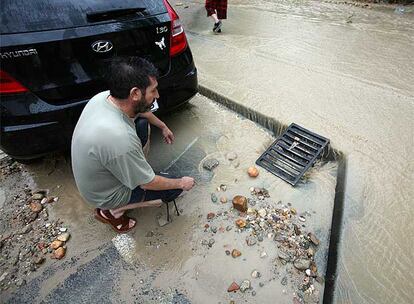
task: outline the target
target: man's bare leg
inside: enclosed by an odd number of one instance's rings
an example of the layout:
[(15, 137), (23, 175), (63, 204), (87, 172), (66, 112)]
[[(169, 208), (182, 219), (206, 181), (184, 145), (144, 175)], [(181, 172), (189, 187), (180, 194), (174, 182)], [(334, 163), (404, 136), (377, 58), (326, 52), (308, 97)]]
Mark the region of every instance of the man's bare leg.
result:
[[(163, 203), (161, 199), (157, 199), (157, 200), (148, 201), (129, 204), (125, 206), (115, 209), (111, 209), (109, 210), (112, 215), (116, 218), (120, 218), (124, 214), (126, 210), (137, 209), (135, 208), (154, 207), (158, 207), (162, 205)], [(136, 222), (135, 220), (131, 219), (130, 218), (129, 224), (129, 228), (132, 228)], [(107, 219), (107, 218), (102, 212), (101, 215), (102, 216)], [(122, 225), (119, 225), (118, 229), (122, 228), (120, 226)]]

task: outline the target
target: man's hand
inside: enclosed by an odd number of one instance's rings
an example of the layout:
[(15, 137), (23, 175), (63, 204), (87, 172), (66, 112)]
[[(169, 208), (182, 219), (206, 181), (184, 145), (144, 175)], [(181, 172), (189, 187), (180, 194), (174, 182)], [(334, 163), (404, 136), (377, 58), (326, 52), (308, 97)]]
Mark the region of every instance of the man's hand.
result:
[(164, 140), (167, 144), (171, 144), (173, 143), (175, 138), (173, 132), (166, 126), (162, 128), (162, 134), (164, 138)]
[(185, 176), (181, 178), (181, 189), (185, 190), (183, 191), (188, 191), (192, 189), (194, 185), (194, 178), (186, 176)]

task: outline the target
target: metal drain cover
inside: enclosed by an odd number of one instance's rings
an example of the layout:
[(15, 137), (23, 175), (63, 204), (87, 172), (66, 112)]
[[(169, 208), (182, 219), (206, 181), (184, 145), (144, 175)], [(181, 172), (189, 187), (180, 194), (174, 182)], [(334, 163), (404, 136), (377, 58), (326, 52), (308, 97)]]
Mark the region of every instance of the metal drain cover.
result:
[(320, 156), (329, 143), (329, 139), (325, 138), (306, 129), (294, 123), (292, 123), (282, 135), (260, 156), (255, 163), (294, 186), (298, 183), (300, 179), (304, 174), (314, 163)]

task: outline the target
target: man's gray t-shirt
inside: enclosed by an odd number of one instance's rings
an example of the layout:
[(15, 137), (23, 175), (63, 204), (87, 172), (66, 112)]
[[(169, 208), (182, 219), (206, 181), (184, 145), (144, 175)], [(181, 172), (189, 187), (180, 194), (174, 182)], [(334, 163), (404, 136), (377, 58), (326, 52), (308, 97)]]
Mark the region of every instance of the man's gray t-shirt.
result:
[(75, 128), (72, 140), (71, 152), (72, 156), (72, 168), (77, 186), (84, 199), (92, 205), (101, 208), (118, 208), (127, 204), (130, 200), (132, 189), (152, 181), (155, 175), (153, 170), (146, 160), (142, 148), (141, 142), (136, 133), (134, 121), (108, 100), (109, 91), (105, 91), (94, 96), (88, 103), (84, 109)]

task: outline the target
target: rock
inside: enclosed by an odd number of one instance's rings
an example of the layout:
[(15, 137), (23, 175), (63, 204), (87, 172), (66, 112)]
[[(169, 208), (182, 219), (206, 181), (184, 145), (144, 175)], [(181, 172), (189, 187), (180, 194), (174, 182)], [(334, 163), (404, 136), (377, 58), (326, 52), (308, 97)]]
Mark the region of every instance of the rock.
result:
[(215, 241), (214, 239), (209, 239), (208, 244), (209, 247), (212, 247), (214, 245)]
[(217, 203), (218, 199), (215, 193), (211, 193), (211, 200), (213, 203)]
[(281, 250), (278, 254), (278, 258), (286, 262), (289, 262), (291, 260), (290, 256), (286, 253), (282, 251)]
[(32, 226), (31, 225), (27, 225), (21, 229), (19, 233), (20, 234), (25, 234), (31, 231), (32, 230)]
[(259, 170), (255, 167), (249, 167), (247, 171), (247, 172), (249, 176), (254, 178), (258, 176), (259, 174)]
[(203, 239), (201, 242), (202, 245), (208, 246), (208, 241)]
[(42, 256), (35, 256), (33, 260), (34, 263), (38, 265), (42, 264), (45, 260), (46, 259)]
[(26, 280), (22, 279), (18, 279), (16, 282), (16, 286), (19, 287), (20, 287), (26, 284)]
[(256, 296), (256, 291), (252, 291), (252, 296)]
[(257, 236), (257, 240), (260, 242), (263, 242), (264, 239), (262, 234), (261, 234)]
[(226, 231), (231, 231), (232, 229), (232, 227), (230, 225), (226, 227)]
[(244, 293), (247, 290), (251, 288), (251, 284), (249, 280), (245, 280), (241, 283), (240, 287), (240, 291)]
[(33, 200), (42, 200), (44, 198), (44, 194), (42, 193), (36, 193), (30, 198)]
[(286, 276), (282, 278), (281, 283), (283, 285), (287, 285), (288, 281), (287, 277)]
[(301, 233), (301, 231), (299, 227), (295, 224), (293, 224), (295, 234), (298, 235), (302, 234)]
[(50, 245), (50, 248), (55, 249), (57, 249), (63, 245), (63, 241), (57, 240), (53, 241)]
[(216, 167), (219, 165), (219, 161), (216, 159), (208, 159), (203, 162), (203, 168), (204, 168), (209, 171), (211, 171)]
[(63, 227), (59, 228), (59, 231), (61, 232), (65, 232), (68, 230), (66, 229), (68, 228)]
[(239, 195), (238, 195), (234, 197), (232, 201), (233, 205), (233, 207), (237, 210), (241, 212), (246, 212), (248, 208), (247, 207), (247, 198), (243, 196)]
[(228, 255), (228, 256), (232, 253), (228, 250), (225, 251), (226, 255)]
[(240, 228), (244, 228), (246, 225), (246, 221), (243, 219), (237, 219), (239, 220), (235, 220), (237, 221), (235, 222), (238, 227)]
[(261, 277), (261, 273), (259, 271), (255, 270), (253, 270), (251, 274), (252, 277), (255, 278), (260, 278)]
[(235, 249), (233, 249), (231, 253), (231, 254), (233, 258), (237, 258), (237, 257), (241, 256), (241, 252), (239, 250)]
[(30, 206), (29, 206), (32, 212), (36, 213), (40, 212), (43, 208), (43, 207), (40, 203), (36, 202), (35, 202), (34, 201), (30, 203)]
[(215, 226), (211, 226), (210, 230), (212, 231), (210, 232), (217, 233), (218, 228)]
[(301, 216), (298, 217), (299, 221), (303, 222), (307, 222), (306, 221), (305, 217)]
[(260, 258), (264, 258), (267, 257), (267, 253), (266, 252), (262, 252), (260, 255)]
[(164, 217), (160, 217), (159, 219), (158, 217), (158, 223), (160, 227), (163, 227), (170, 223), (170, 222), (165, 219)]
[(235, 160), (238, 156), (237, 153), (233, 152), (229, 152), (227, 155), (227, 160), (231, 161)]
[(259, 209), (258, 212), (257, 212), (260, 217), (265, 217), (267, 213), (265, 209), (261, 208), (263, 209)]
[(221, 203), (223, 204), (227, 203), (228, 199), (227, 201), (227, 197), (221, 197), (220, 200)]
[(319, 240), (313, 233), (309, 233), (308, 236), (311, 241), (314, 245), (318, 246), (320, 242)]
[(291, 208), (290, 210), (291, 214), (296, 215), (297, 214), (297, 210), (295, 208)]
[(303, 270), (301, 271), (308, 269), (310, 267), (311, 261), (309, 259), (305, 259), (299, 258), (300, 259), (296, 259), (293, 264), (295, 265), (293, 266), (299, 270)]
[(70, 239), (70, 234), (68, 232), (64, 232), (66, 233), (62, 233), (61, 235), (58, 235), (57, 239), (60, 241), (64, 242), (68, 241), (69, 237)]
[(61, 260), (59, 259), (62, 259), (65, 255), (66, 249), (62, 247), (60, 247), (54, 251), (53, 254), (53, 258)]
[(230, 286), (228, 287), (227, 291), (230, 292), (234, 292), (240, 289), (240, 287), (236, 282), (232, 282)]
[(207, 214), (207, 219), (210, 220), (214, 218), (215, 217), (215, 213), (211, 212)]
[(263, 282), (259, 282), (259, 286), (262, 287), (264, 286), (264, 283)]
[(257, 242), (255, 237), (253, 236), (249, 236), (246, 238), (246, 242), (248, 246), (252, 246), (256, 244), (256, 242)]

